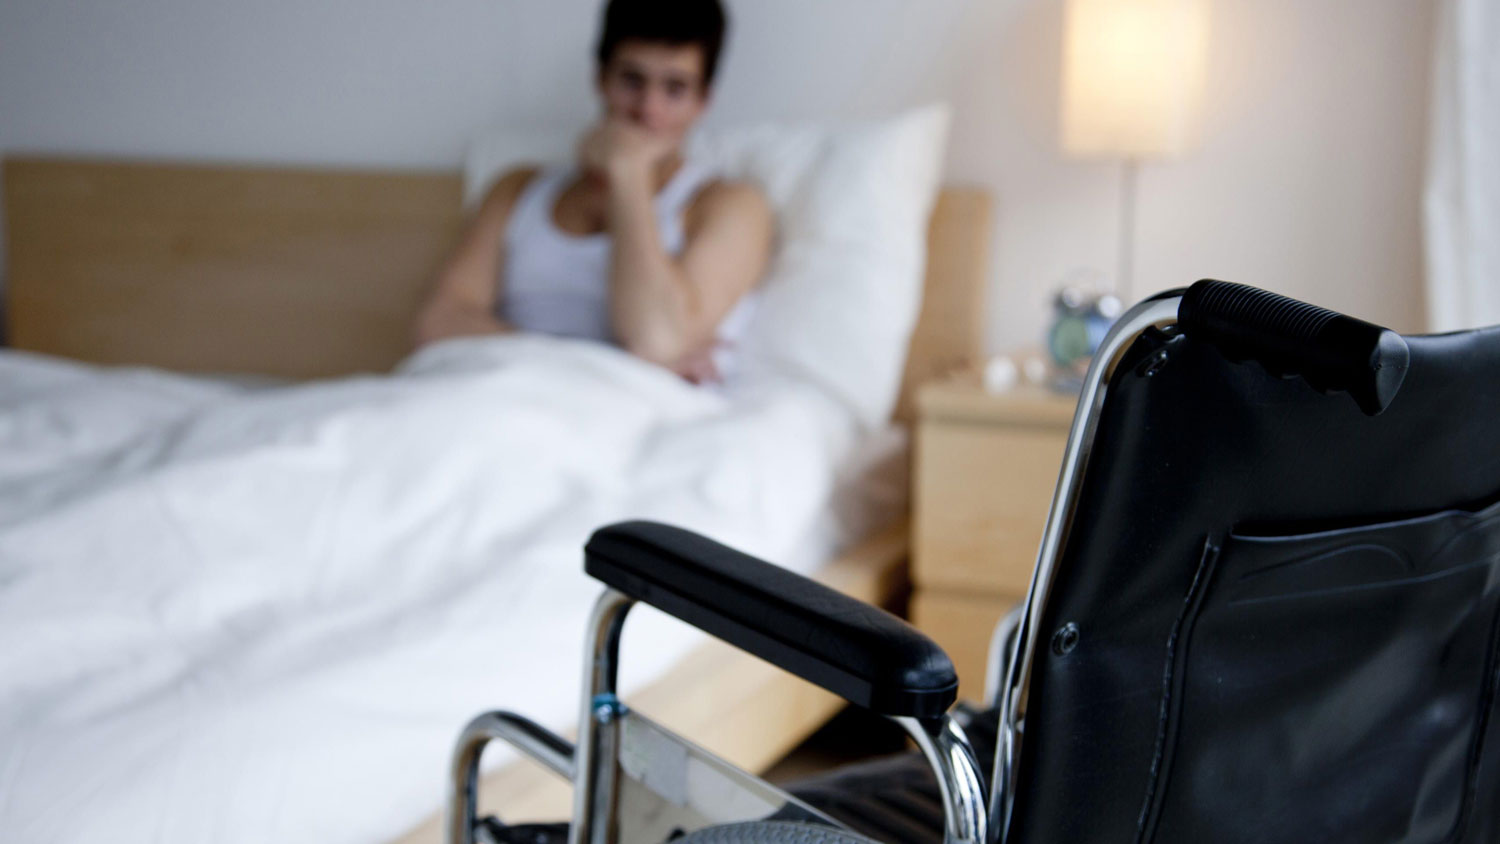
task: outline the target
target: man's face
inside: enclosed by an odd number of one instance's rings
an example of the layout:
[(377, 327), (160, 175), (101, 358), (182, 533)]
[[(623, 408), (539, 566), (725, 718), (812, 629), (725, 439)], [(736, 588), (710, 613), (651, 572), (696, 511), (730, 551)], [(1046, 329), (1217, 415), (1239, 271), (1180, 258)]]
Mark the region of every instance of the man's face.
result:
[(617, 45), (607, 65), (600, 70), (598, 85), (606, 114), (609, 118), (625, 120), (675, 144), (679, 143), (706, 108), (709, 95), (704, 83), (704, 55), (698, 45), (672, 45), (626, 39)]

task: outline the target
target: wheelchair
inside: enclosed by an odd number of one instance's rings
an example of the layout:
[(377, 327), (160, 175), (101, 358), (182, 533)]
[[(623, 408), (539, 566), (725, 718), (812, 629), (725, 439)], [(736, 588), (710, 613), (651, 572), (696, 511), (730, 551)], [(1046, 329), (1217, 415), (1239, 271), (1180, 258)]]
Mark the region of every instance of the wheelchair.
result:
[[(987, 702), (955, 705), (957, 677), (943, 650), (903, 621), (797, 575), (680, 529), (641, 521), (602, 528), (585, 546), (585, 569), (606, 587), (591, 616), (577, 747), (519, 715), (493, 711), (464, 729), (452, 761), (448, 841), (681, 844), (904, 844), (1105, 844), (1192, 843), (1474, 844), (1500, 841), (1500, 489), (1500, 328), (1412, 338), (1324, 309), (1242, 285), (1202, 281), (1140, 302), (1116, 323), (1094, 358), (1080, 397), (1028, 597), (995, 631)], [(684, 741), (619, 701), (614, 688), (621, 626), (635, 602), (645, 602), (903, 726), (918, 750), (779, 789)], [(575, 803), (570, 823), (521, 827), (476, 817), (475, 786), (480, 749), (502, 738), (573, 783)]]

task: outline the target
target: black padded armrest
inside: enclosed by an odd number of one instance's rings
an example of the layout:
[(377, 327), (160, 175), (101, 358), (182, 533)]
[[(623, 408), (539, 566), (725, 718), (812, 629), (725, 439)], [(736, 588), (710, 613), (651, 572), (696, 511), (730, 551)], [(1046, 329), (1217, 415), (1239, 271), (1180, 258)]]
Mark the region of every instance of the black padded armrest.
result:
[(586, 573), (628, 596), (651, 605), (863, 707), (889, 716), (935, 717), (943, 714), (956, 698), (957, 677), (950, 659), (935, 643), (901, 619), (802, 576), (682, 529), (652, 522), (626, 522), (597, 530), (586, 545)]

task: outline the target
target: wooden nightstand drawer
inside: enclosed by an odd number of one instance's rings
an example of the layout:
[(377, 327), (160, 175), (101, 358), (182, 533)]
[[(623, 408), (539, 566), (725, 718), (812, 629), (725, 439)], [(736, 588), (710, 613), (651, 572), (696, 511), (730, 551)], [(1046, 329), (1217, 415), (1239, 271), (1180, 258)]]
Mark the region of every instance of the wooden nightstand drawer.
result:
[(914, 594), (910, 608), (912, 622), (943, 647), (953, 661), (960, 680), (959, 698), (977, 702), (981, 697), (988, 668), (988, 649), (993, 630), (1003, 616), (1023, 599), (1019, 597), (977, 597), (925, 591)]
[(914, 493), (913, 581), (918, 590), (936, 589), (971, 596), (1014, 596), (1026, 593), (1060, 465), (1077, 398), (1026, 385), (1001, 394), (982, 390), (973, 374), (960, 375), (925, 386), (920, 394), (915, 452)]
[(988, 659), (989, 640), (998, 621), (1026, 595), (1077, 399), (1031, 386), (1000, 394), (984, 392), (973, 375), (961, 375), (925, 386), (918, 397), (919, 412), (915, 448), (911, 618), (915, 624), (947, 650), (960, 674), (961, 695), (974, 699), (982, 694)]
[(1065, 444), (1066, 429), (1018, 426), (1007, 427), (960, 422), (924, 421), (918, 429), (913, 577), (919, 588), (949, 588), (1012, 595), (1026, 592)]

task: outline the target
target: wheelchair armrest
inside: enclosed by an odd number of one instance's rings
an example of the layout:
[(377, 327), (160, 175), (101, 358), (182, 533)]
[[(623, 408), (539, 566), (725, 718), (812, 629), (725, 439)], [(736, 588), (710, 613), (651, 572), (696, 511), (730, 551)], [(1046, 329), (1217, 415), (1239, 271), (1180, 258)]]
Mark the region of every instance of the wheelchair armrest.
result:
[(626, 522), (596, 530), (585, 548), (585, 572), (626, 595), (653, 606), (859, 705), (888, 716), (930, 718), (942, 715), (956, 699), (957, 679), (951, 660), (939, 646), (901, 619), (800, 575), (685, 530), (652, 522)]

